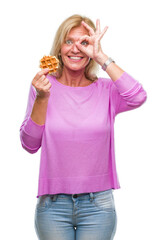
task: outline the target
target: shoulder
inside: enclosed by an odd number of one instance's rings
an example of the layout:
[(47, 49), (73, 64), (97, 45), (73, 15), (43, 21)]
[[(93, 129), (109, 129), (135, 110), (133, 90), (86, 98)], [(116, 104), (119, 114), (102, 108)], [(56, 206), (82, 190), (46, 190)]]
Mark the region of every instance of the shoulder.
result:
[(111, 87), (113, 83), (112, 79), (109, 78), (99, 77), (97, 80), (98, 85), (104, 88), (110, 88)]

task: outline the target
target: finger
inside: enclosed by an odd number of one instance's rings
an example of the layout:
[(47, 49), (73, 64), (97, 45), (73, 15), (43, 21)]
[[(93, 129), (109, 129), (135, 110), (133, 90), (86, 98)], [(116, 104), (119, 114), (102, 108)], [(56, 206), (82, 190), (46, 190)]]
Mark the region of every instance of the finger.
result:
[(44, 80), (45, 79), (45, 75), (40, 76), (42, 77), (35, 78), (33, 79), (32, 84), (35, 88), (39, 88), (37, 87), (41, 86), (41, 84)]
[(77, 40), (76, 44), (77, 47), (80, 51), (85, 52), (86, 48), (90, 43), (90, 37), (87, 35), (80, 37), (78, 41)]
[(83, 21), (82, 22), (83, 26), (88, 30), (90, 35), (93, 35), (94, 34), (94, 30), (87, 24)]
[(98, 18), (96, 21), (96, 33), (100, 33), (101, 32), (100, 27), (100, 20)]
[(43, 86), (46, 86), (49, 82), (50, 81), (46, 78), (45, 78), (42, 83), (43, 83)]
[(81, 36), (78, 41), (80, 43), (82, 43), (84, 41), (90, 42), (90, 36), (86, 35), (82, 36)]
[(48, 86), (49, 90), (52, 86), (52, 85), (49, 81)]
[(86, 47), (90, 44), (92, 44), (92, 41), (90, 36), (86, 35), (85, 35), (81, 37), (80, 37), (78, 41), (76, 43), (77, 47), (82, 51), (81, 49), (85, 49), (85, 47)]
[(51, 86), (50, 87), (51, 84), (48, 79), (44, 77), (44, 78), (43, 80), (43, 75), (40, 79), (41, 81), (36, 82), (34, 85), (35, 88), (39, 91), (44, 91), (50, 88)]
[(83, 46), (79, 41), (75, 43), (77, 44), (76, 45), (79, 50), (83, 52), (84, 52), (85, 46)]
[(42, 75), (38, 80), (38, 82), (43, 82), (45, 79), (46, 78), (45, 75)]
[(103, 30), (99, 37), (99, 39), (100, 41), (106, 32), (108, 28), (108, 26), (106, 26)]
[(39, 75), (47, 74), (50, 70), (49, 68), (46, 68), (42, 69), (39, 73)]
[(43, 88), (43, 90), (47, 92), (48, 90), (48, 93), (51, 87), (51, 83), (50, 82), (46, 84)]
[(46, 74), (44, 75), (49, 74), (47, 73), (51, 70), (48, 68), (44, 68), (46, 69), (43, 69), (36, 74), (33, 80), (36, 81), (43, 75)]
[(79, 50), (87, 55), (86, 53), (87, 51), (87, 44), (86, 46), (81, 44), (79, 42), (75, 44), (78, 46), (77, 47)]

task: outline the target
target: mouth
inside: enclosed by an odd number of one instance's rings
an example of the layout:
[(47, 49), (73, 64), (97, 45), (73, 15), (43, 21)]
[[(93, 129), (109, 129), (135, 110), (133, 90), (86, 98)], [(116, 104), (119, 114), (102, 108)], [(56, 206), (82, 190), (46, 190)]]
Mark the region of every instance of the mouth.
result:
[(74, 60), (79, 60), (83, 59), (83, 57), (73, 56), (68, 56), (69, 59)]

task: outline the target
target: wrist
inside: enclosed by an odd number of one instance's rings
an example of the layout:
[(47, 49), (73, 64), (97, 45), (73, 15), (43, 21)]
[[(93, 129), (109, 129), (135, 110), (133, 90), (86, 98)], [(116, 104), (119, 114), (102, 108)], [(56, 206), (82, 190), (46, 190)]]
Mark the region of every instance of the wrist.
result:
[(106, 54), (102, 53), (96, 58), (95, 62), (96, 61), (99, 65), (103, 66), (103, 65), (107, 60), (109, 58)]
[(109, 65), (113, 62), (114, 63), (116, 62), (111, 58), (109, 57), (105, 63), (103, 64), (102, 68), (105, 72), (108, 66)]
[(38, 95), (36, 97), (36, 102), (41, 103), (47, 103), (49, 99), (49, 96), (44, 96), (46, 97)]
[(41, 90), (37, 90), (36, 88), (36, 99), (38, 99), (40, 101), (47, 101), (49, 99), (50, 95), (50, 91), (46, 92), (45, 92)]

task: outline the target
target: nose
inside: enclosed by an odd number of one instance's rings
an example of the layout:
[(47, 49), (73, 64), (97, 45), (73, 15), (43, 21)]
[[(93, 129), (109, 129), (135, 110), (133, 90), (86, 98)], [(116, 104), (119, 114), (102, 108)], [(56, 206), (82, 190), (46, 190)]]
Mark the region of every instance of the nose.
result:
[(77, 53), (81, 51), (77, 48), (77, 47), (75, 43), (74, 43), (71, 50), (72, 50), (73, 53)]

